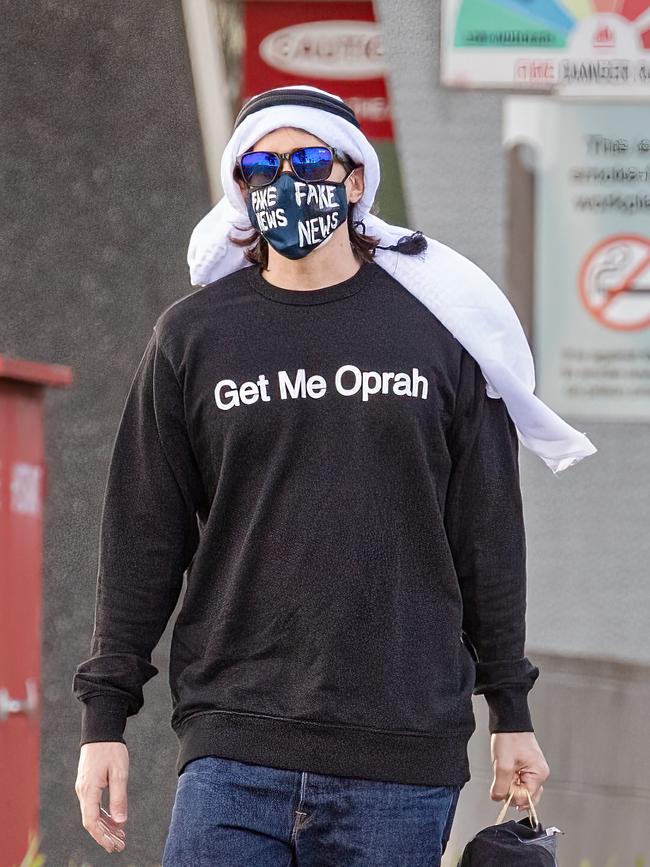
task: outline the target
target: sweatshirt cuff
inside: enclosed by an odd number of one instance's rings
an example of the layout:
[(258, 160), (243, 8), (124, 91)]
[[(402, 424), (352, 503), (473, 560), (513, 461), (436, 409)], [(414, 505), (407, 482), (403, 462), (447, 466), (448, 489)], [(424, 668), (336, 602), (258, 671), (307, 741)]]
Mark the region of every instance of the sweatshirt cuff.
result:
[(541, 671), (525, 656), (518, 659), (508, 660), (497, 660), (489, 662), (477, 662), (476, 667), (477, 674), (474, 694), (484, 694), (489, 708), (489, 733), (534, 731), (528, 701), (528, 695)]
[(534, 732), (528, 700), (528, 687), (505, 687), (494, 691), (485, 693), (485, 698), (488, 705), (489, 713), (488, 728), (490, 733), (507, 732)]
[(80, 747), (85, 743), (117, 741), (125, 743), (124, 734), (127, 718), (128, 698), (114, 695), (95, 696), (82, 702), (82, 714)]

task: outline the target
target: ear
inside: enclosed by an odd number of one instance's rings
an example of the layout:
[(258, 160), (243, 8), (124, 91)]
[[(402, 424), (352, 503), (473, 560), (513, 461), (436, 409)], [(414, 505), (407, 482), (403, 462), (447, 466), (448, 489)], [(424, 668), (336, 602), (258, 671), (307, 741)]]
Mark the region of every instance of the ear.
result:
[(243, 199), (246, 200), (248, 195), (249, 189), (246, 183), (240, 178), (235, 177), (235, 179), (240, 189)]
[(347, 180), (346, 185), (348, 201), (354, 203), (358, 202), (363, 195), (364, 189), (364, 168), (363, 165), (356, 167)]
[(235, 165), (232, 175), (238, 186), (240, 190), (243, 199), (246, 201), (249, 192), (249, 188), (245, 182), (241, 173), (241, 170), (238, 165)]

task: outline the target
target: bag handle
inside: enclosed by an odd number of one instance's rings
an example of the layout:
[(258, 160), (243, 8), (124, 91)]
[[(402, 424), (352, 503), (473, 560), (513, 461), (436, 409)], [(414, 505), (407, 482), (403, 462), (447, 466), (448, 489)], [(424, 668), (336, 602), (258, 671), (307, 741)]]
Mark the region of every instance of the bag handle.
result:
[[(534, 804), (528, 788), (525, 788), (529, 803), (528, 811), (532, 822), (534, 819), (534, 826), (536, 827), (538, 823), (538, 819)], [(500, 812), (495, 823), (497, 825), (503, 821), (515, 791), (515, 786), (511, 790), (508, 798)]]

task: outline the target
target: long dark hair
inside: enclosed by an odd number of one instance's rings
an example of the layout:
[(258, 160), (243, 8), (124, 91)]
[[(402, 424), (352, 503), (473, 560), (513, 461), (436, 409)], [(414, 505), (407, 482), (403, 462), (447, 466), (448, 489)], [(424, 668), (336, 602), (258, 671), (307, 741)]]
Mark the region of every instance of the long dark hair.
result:
[[(357, 259), (362, 262), (371, 262), (374, 258), (375, 250), (379, 243), (379, 239), (358, 231), (356, 225), (363, 225), (361, 221), (355, 221), (355, 213), (356, 203), (349, 203), (347, 217), (348, 230), (351, 247)], [(264, 270), (268, 267), (268, 243), (257, 229), (253, 228), (248, 236), (239, 239), (230, 234), (229, 238), (235, 245), (248, 248), (245, 252), (246, 259), (251, 263), (261, 265)], [(239, 166), (235, 166), (234, 176), (237, 181), (243, 180)], [(246, 230), (239, 227), (235, 227), (241, 232)]]
[[(348, 230), (351, 247), (357, 259), (362, 262), (370, 262), (374, 259), (376, 249), (388, 249), (408, 255), (418, 255), (426, 250), (428, 243), (423, 233), (419, 230), (400, 238), (397, 243), (384, 247), (379, 244), (379, 239), (365, 233), (365, 226), (362, 220), (355, 220), (355, 213), (356, 203), (349, 203), (347, 218)], [(250, 236), (239, 238), (229, 235), (229, 240), (237, 246), (246, 247), (245, 256), (248, 261), (254, 264), (261, 265), (264, 270), (268, 267), (268, 243), (258, 230), (253, 227)], [(240, 168), (236, 164), (233, 175), (238, 182), (243, 180)], [(350, 162), (349, 168), (358, 167), (356, 163)], [(363, 227), (363, 233), (356, 230), (359, 225)], [(240, 232), (244, 232), (245, 228), (236, 227)]]

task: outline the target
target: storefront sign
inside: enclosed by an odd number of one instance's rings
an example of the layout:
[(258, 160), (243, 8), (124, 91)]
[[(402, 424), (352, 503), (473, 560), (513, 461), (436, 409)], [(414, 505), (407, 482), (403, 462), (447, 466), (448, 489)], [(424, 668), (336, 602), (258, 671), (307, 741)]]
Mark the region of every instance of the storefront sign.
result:
[(245, 6), (246, 47), (243, 70), (242, 101), (269, 88), (303, 84), (319, 87), (343, 98), (355, 111), (363, 130), (378, 152), (383, 173), (377, 201), (383, 218), (399, 225), (408, 225), (394, 139), (390, 107), (384, 75), (385, 69), (380, 26), (375, 20), (372, 2), (337, 2), (313, 3), (281, 2), (277, 0), (250, 0)]

